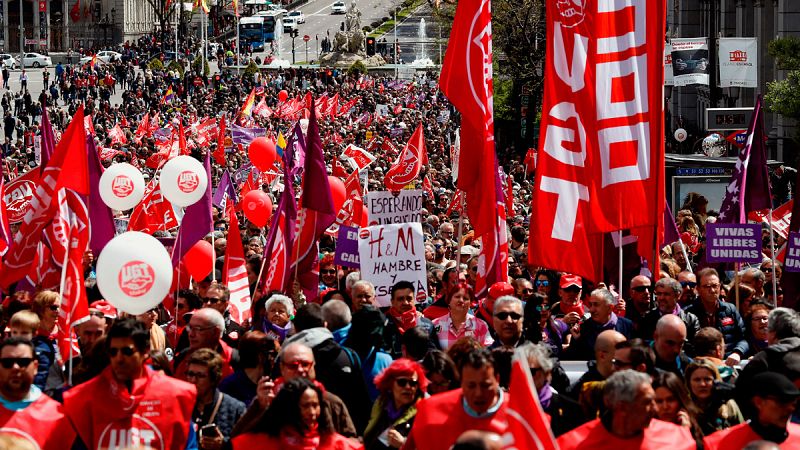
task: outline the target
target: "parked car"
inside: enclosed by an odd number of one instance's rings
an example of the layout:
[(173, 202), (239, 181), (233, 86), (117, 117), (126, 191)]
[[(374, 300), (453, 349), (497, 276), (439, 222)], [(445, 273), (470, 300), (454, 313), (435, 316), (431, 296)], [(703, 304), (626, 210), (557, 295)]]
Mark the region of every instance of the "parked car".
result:
[(305, 23), (305, 17), (302, 11), (298, 10), (296, 10), (288, 13), (287, 17), (292, 18), (294, 18), (297, 24), (300, 24)]
[(52, 61), (50, 57), (37, 53), (30, 52), (32, 53), (25, 53), (23, 58), (22, 63), (23, 68), (28, 67), (32, 67), (36, 68), (43, 67), (49, 67), (52, 65)]
[(18, 60), (9, 54), (0, 54), (0, 66), (9, 68), (10, 69), (19, 69), (19, 64)]
[(283, 31), (286, 32), (291, 32), (297, 29), (297, 24), (295, 19), (291, 17), (285, 17), (283, 20)]
[(346, 14), (347, 9), (346, 5), (344, 1), (335, 1), (331, 6), (331, 14)]
[[(115, 51), (107, 50), (103, 50), (96, 54), (98, 62), (106, 64), (123, 59), (122, 58), (122, 54)], [(85, 64), (89, 63), (92, 59), (94, 55), (89, 55), (80, 59), (79, 64)]]
[(288, 11), (284, 8), (277, 4), (272, 3), (268, 5), (268, 9), (271, 11), (279, 12), (284, 14), (285, 15)]

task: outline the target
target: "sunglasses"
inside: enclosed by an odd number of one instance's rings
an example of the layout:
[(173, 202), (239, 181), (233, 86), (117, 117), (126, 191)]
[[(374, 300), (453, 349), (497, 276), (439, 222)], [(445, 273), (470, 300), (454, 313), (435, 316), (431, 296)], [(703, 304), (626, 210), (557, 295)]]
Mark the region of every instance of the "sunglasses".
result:
[(204, 303), (213, 304), (211, 305), (219, 303), (223, 301), (221, 298), (208, 297), (204, 297), (203, 299)]
[(547, 280), (535, 280), (535, 282), (534, 283), (536, 287), (548, 287), (549, 285), (549, 281)]
[(696, 282), (686, 281), (681, 281), (680, 284), (682, 287), (683, 288), (684, 288), (688, 287), (693, 289), (694, 288), (698, 285), (697, 284)]
[(581, 287), (575, 286), (573, 285), (566, 288), (563, 288), (564, 291), (572, 293), (577, 293), (581, 291)]
[(395, 381), (399, 387), (404, 388), (408, 387), (415, 388), (419, 385), (418, 381), (412, 379), (406, 378), (397, 378)]
[(503, 321), (507, 320), (510, 316), (513, 321), (517, 321), (521, 319), (522, 315), (518, 313), (514, 312), (501, 312), (495, 314), (495, 317), (502, 321)]
[(472, 267), (471, 266), (470, 271), (475, 272), (479, 271), (478, 270), (478, 269), (477, 265)]
[(321, 270), (320, 273), (324, 275), (333, 274), (337, 273), (336, 272), (336, 270), (332, 269), (327, 269), (325, 270)]
[(108, 347), (108, 353), (111, 358), (116, 357), (119, 352), (124, 356), (129, 357), (133, 356), (136, 351), (133, 347)]
[(16, 365), (23, 369), (29, 366), (33, 360), (33, 358), (13, 358), (9, 357), (7, 358), (0, 358), (0, 365), (5, 369), (12, 369)]
[(301, 368), (306, 369), (310, 369), (314, 364), (313, 362), (309, 361), (296, 361), (292, 362), (284, 362), (283, 364), (288, 368), (293, 370), (297, 370)]
[(646, 286), (642, 285), (644, 286), (640, 286), (632, 287), (631, 289), (636, 292), (639, 292), (652, 291), (652, 286)]
[(188, 371), (187, 371), (185, 375), (188, 380), (188, 378), (203, 379), (208, 377), (208, 375), (207, 374), (198, 372)]
[(49, 309), (52, 311), (56, 312), (60, 310), (60, 305), (54, 305), (56, 304), (48, 306), (48, 310)]
[(761, 268), (760, 270), (765, 273), (772, 273), (773, 271), (774, 270), (770, 267), (765, 267), (767, 268)]
[(538, 305), (537, 304), (536, 309), (538, 312), (549, 311), (550, 307), (549, 305)]

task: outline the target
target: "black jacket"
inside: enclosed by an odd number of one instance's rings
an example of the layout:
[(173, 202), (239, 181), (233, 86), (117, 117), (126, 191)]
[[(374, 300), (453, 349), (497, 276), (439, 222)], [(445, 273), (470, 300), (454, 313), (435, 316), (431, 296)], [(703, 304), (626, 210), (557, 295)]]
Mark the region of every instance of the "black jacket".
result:
[(544, 410), (551, 418), (551, 429), (555, 437), (557, 437), (570, 431), (587, 421), (586, 420), (581, 407), (576, 401), (568, 397), (558, 393), (554, 393), (551, 398), (549, 405)]
[[(718, 307), (713, 319), (713, 327), (718, 329), (723, 335), (726, 346), (725, 356), (730, 355), (734, 351), (743, 356), (746, 355), (749, 349), (749, 345), (745, 337), (745, 328), (743, 320), (737, 309), (733, 304), (722, 301), (718, 301)], [(700, 299), (697, 299), (697, 300), (685, 310), (695, 315), (700, 322), (702, 327), (706, 313)]]
[(753, 377), (758, 374), (769, 371), (781, 373), (791, 380), (800, 380), (800, 337), (790, 337), (782, 339), (758, 353), (751, 359), (740, 373), (736, 381), (735, 398), (743, 414), (747, 419), (751, 416), (753, 411), (750, 405), (753, 389)]
[[(638, 328), (638, 336), (646, 341), (652, 341), (657, 322), (664, 315), (659, 309), (653, 309), (644, 316)], [(680, 310), (679, 316), (686, 326), (687, 336), (687, 340), (689, 343), (693, 341), (694, 337), (701, 327), (698, 317), (694, 314), (683, 309)], [(691, 351), (688, 352), (692, 355)]]

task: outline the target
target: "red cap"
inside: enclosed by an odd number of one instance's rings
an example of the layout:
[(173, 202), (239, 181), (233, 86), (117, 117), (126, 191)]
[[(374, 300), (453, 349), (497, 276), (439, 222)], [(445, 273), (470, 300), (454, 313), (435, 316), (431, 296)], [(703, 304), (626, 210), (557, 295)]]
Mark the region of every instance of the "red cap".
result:
[(507, 295), (515, 295), (515, 290), (512, 285), (506, 282), (495, 282), (489, 289), (488, 293), (489, 297), (496, 299), (502, 296)]
[(115, 319), (117, 318), (117, 311), (115, 307), (105, 300), (99, 300), (92, 303), (89, 308), (96, 310), (103, 313), (104, 317)]
[(560, 288), (565, 289), (571, 286), (576, 286), (582, 289), (582, 278), (579, 276), (565, 273), (561, 275), (560, 282)]

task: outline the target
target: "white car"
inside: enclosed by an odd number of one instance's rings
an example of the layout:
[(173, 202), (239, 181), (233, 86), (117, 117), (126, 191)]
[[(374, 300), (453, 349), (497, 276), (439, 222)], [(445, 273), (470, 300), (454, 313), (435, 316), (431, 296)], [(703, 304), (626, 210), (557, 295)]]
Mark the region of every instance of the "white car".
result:
[(305, 23), (305, 17), (302, 11), (298, 10), (288, 12), (287, 17), (292, 18), (294, 18), (297, 24), (300, 24)]
[(285, 17), (282, 22), (283, 24), (283, 31), (286, 32), (291, 32), (297, 29), (297, 24), (295, 19), (291, 17)]
[(18, 60), (9, 54), (0, 54), (0, 66), (5, 67), (11, 69), (19, 69), (19, 64)]
[(50, 57), (37, 53), (30, 52), (32, 53), (25, 53), (22, 62), (23, 68), (28, 67), (32, 67), (36, 68), (43, 67), (48, 67), (52, 65), (52, 61)]
[[(110, 63), (113, 61), (121, 60), (122, 54), (117, 52), (108, 50), (104, 50), (99, 52), (96, 54), (98, 62), (106, 64)], [(88, 64), (93, 59), (93, 55), (82, 57), (79, 61), (80, 64)]]
[(347, 9), (346, 5), (344, 1), (335, 1), (331, 6), (331, 14), (346, 14), (347, 10)]

